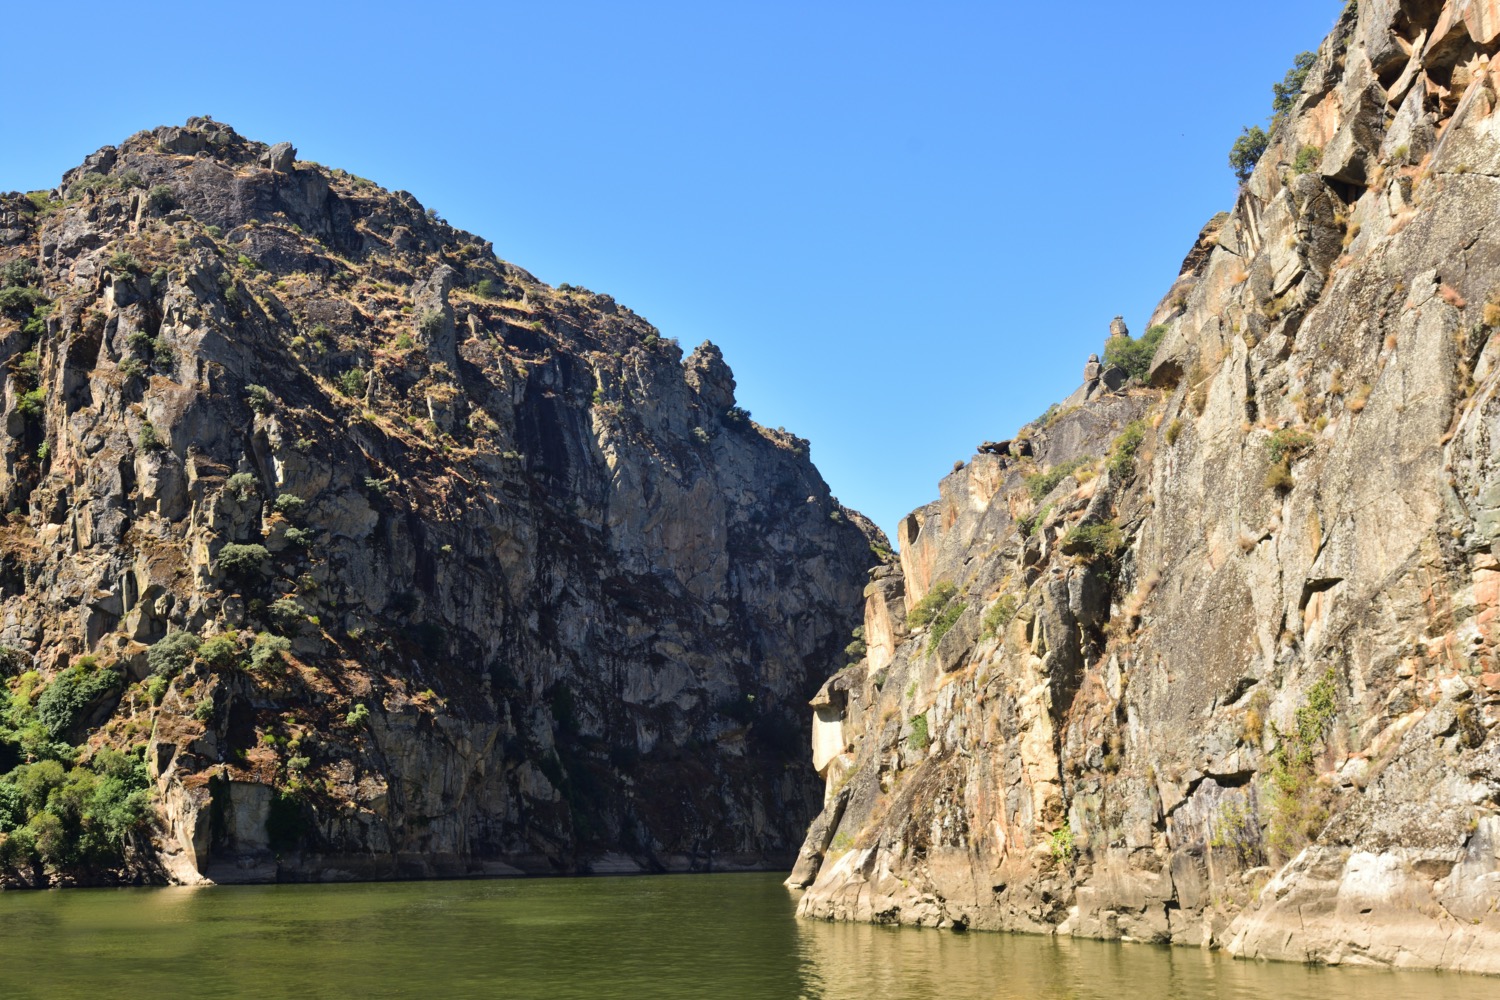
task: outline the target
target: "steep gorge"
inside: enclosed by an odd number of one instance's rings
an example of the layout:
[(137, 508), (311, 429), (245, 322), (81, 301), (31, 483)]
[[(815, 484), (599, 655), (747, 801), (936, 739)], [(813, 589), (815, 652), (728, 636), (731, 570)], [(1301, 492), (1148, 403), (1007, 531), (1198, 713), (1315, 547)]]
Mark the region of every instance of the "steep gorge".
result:
[(1359, 0), (1348, 5), (1231, 213), (1209, 224), (1151, 321), (1161, 339), (1147, 377), (1125, 385), (1091, 369), (1084, 389), (1001, 447), (991, 447), (942, 482), (940, 498), (902, 522), (899, 566), (879, 569), (866, 590), (863, 660), (832, 677), (813, 701), (815, 763), (825, 778), (825, 803), (789, 884), (806, 888), (799, 911), (807, 916), (1216, 946), (1250, 957), (1500, 972), (1500, 632), (1500, 142), (1500, 5), (1488, 0)]
[(735, 402), (735, 382), (718, 349), (706, 342), (690, 355), (609, 296), (543, 284), (402, 193), (243, 138), (224, 124), (198, 118), (100, 149), (51, 191), (0, 197), (0, 356), (7, 368), (0, 495), (0, 884), (247, 881), (533, 872), (692, 870), (788, 863), (820, 789), (803, 762), (803, 706), (847, 641), (879, 531), (831, 497), (799, 437), (758, 426)]

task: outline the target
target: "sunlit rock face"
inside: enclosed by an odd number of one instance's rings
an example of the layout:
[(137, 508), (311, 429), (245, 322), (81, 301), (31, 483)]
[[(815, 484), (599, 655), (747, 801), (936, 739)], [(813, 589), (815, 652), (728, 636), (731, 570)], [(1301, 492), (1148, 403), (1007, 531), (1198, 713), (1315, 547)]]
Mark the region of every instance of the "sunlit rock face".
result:
[[(1151, 321), (1161, 339), (1150, 367), (1123, 390), (1088, 389), (1025, 431), (1035, 456), (993, 446), (942, 482), (940, 498), (902, 523), (902, 568), (866, 590), (867, 659), (833, 678), (818, 709), (827, 806), (807, 836), (794, 878), (806, 916), (1019, 930), (1223, 947), (1248, 957), (1500, 971), (1500, 742), (1496, 617), (1500, 607), (1500, 254), (1500, 36), (1495, 3), (1352, 3), (1319, 51), (1302, 93), (1228, 215), (1209, 224)], [(833, 703), (846, 745), (838, 758), (827, 749)]]
[[(46, 863), (0, 865), (0, 879), (22, 884), (132, 877), (227, 880), (407, 876), (515, 871), (682, 870), (788, 863), (823, 791), (804, 763), (805, 707), (856, 628), (876, 529), (831, 497), (799, 437), (761, 427), (735, 406), (735, 379), (716, 346), (705, 343), (690, 356), (608, 295), (544, 285), (402, 193), (297, 158), (287, 143), (268, 147), (202, 118), (99, 150), (52, 192), (0, 198), (0, 264), (13, 294), (0, 321), (0, 342), (9, 361), (0, 492), (7, 515), (0, 543), (0, 642), (25, 654), (5, 661), (12, 676), (34, 666), (42, 686), (87, 655), (120, 680), (78, 716), (75, 737), (97, 747), (144, 750), (152, 787), (151, 820), (125, 844), (129, 870), (70, 872)], [(197, 637), (200, 651), (153, 678), (149, 650), (179, 631)]]

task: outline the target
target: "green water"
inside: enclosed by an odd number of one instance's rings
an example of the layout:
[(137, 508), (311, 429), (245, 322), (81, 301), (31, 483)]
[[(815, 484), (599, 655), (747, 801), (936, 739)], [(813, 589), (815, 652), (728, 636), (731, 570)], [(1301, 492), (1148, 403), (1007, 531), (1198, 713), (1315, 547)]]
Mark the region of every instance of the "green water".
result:
[(1201, 1000), (1349, 1000), (1382, 997), (1416, 1000), (1491, 1000), (1500, 995), (1500, 981), (1472, 977), (1246, 963), (1195, 950), (1052, 940), (1035, 936), (952, 933), (798, 921), (792, 900), (775, 875), (703, 876), (0, 893), (0, 998), (342, 998), (359, 997), (552, 998), (826, 998), (834, 1000), (1014, 998), (1088, 1000)]

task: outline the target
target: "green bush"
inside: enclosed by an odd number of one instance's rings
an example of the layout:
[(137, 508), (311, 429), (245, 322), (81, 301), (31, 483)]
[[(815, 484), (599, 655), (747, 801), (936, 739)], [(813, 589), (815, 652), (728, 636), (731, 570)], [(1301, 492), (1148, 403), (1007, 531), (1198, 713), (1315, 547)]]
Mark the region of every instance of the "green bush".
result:
[(160, 706), (170, 686), (171, 680), (166, 676), (153, 676), (148, 679), (146, 686), (146, 692), (150, 701), (153, 706)]
[(368, 383), (368, 375), (361, 369), (357, 367), (341, 374), (338, 379), (338, 388), (340, 393), (348, 397), (363, 397)]
[(1277, 742), (1270, 754), (1272, 765), (1269, 775), (1271, 810), (1269, 840), (1272, 847), (1284, 856), (1290, 856), (1318, 835), (1328, 816), (1327, 791), (1318, 780), (1316, 764), (1317, 750), (1337, 717), (1336, 675), (1330, 667), (1321, 679), (1310, 687), (1305, 701), (1294, 713), (1294, 725), (1290, 732), (1283, 733), (1273, 722), (1269, 727)]
[(980, 637), (984, 641), (1002, 633), (1015, 617), (1019, 608), (1019, 600), (1013, 595), (1004, 595), (986, 610), (981, 622)]
[(306, 504), (305, 500), (293, 494), (283, 493), (278, 495), (273, 504), (274, 511), (290, 518), (297, 515), (302, 511)]
[(152, 187), (149, 191), (147, 197), (148, 206), (155, 212), (163, 213), (173, 210), (177, 205), (177, 200), (173, 190), (169, 185), (161, 184)]
[(421, 315), (418, 325), (418, 331), (423, 338), (430, 341), (441, 333), (444, 325), (444, 314), (440, 311), (428, 311)]
[(1064, 537), (1060, 545), (1061, 551), (1066, 554), (1082, 556), (1086, 561), (1092, 562), (1096, 560), (1113, 558), (1124, 546), (1124, 537), (1119, 527), (1111, 521), (1102, 523), (1075, 526)]
[(908, 748), (917, 751), (925, 751), (930, 744), (930, 738), (928, 720), (926, 713), (912, 717), (909, 721), (911, 731), (907, 739)]
[(255, 476), (247, 472), (239, 472), (228, 477), (225, 484), (225, 492), (234, 497), (240, 504), (250, 502), (259, 492), (258, 482)]
[(64, 670), (42, 693), (36, 703), (36, 718), (52, 739), (63, 741), (90, 708), (122, 689), (123, 675), (116, 670), (97, 667), (90, 669), (80, 662)]
[(1050, 853), (1053, 860), (1063, 864), (1069, 864), (1073, 859), (1075, 851), (1074, 837), (1069, 823), (1065, 820), (1063, 825), (1049, 836)]
[(1304, 451), (1312, 447), (1315, 441), (1312, 435), (1292, 428), (1285, 428), (1272, 433), (1267, 440), (1266, 445), (1268, 456), (1273, 463), (1286, 463), (1294, 460)]
[(940, 581), (934, 585), (928, 593), (913, 606), (907, 617), (907, 625), (912, 628), (921, 628), (932, 622), (957, 593), (957, 587), (949, 581)]
[(169, 633), (150, 647), (147, 654), (148, 665), (153, 675), (170, 678), (180, 673), (193, 663), (201, 642), (195, 634), (183, 631), (168, 632)]
[(1106, 341), (1104, 359), (1106, 364), (1120, 367), (1135, 381), (1144, 383), (1159, 344), (1168, 329), (1166, 325), (1158, 324), (1148, 328), (1138, 340), (1127, 336), (1113, 337)]
[(259, 672), (284, 665), (283, 654), (291, 649), (291, 644), (288, 639), (265, 632), (261, 632), (255, 638), (251, 648), (249, 665), (251, 670)]
[(305, 613), (301, 605), (294, 598), (284, 597), (272, 602), (267, 609), (268, 617), (280, 633), (287, 635), (296, 635), (305, 619)]
[(1293, 67), (1287, 71), (1282, 82), (1273, 84), (1273, 114), (1278, 120), (1291, 110), (1302, 91), (1307, 77), (1316, 60), (1316, 53), (1304, 50), (1295, 57)]
[(1314, 170), (1319, 164), (1322, 150), (1318, 147), (1304, 144), (1299, 151), (1294, 161), (1292, 168), (1293, 174), (1300, 175)]
[(347, 714), (345, 718), (346, 724), (352, 728), (361, 729), (367, 727), (370, 714), (368, 707), (363, 702), (355, 705)]
[(162, 450), (165, 446), (153, 424), (146, 422), (141, 427), (138, 443), (141, 450), (148, 452)]
[(247, 402), (254, 411), (262, 414), (271, 412), (274, 408), (274, 398), (269, 389), (262, 385), (250, 384), (245, 387)]
[(229, 543), (225, 545), (219, 552), (217, 564), (218, 573), (241, 577), (259, 574), (264, 571), (270, 555), (265, 546), (258, 544)]
[(108, 266), (111, 271), (121, 274), (134, 274), (139, 273), (143, 270), (138, 260), (131, 254), (125, 251), (121, 251), (112, 255), (108, 262)]
[(1269, 144), (1269, 136), (1258, 126), (1250, 126), (1242, 129), (1242, 133), (1233, 144), (1228, 158), (1230, 166), (1238, 180), (1242, 183), (1248, 181), (1260, 159), (1264, 154)]
[(1088, 457), (1082, 457), (1054, 466), (1046, 472), (1038, 472), (1025, 477), (1024, 483), (1033, 500), (1039, 501), (1051, 493), (1053, 489), (1065, 479), (1093, 461)]
[(1142, 419), (1128, 423), (1113, 443), (1107, 465), (1112, 477), (1116, 479), (1123, 479), (1133, 470), (1136, 456), (1145, 438), (1146, 424)]
[(231, 631), (202, 642), (197, 651), (198, 658), (212, 669), (223, 670), (232, 667), (239, 659), (240, 647), (238, 633)]
[(949, 632), (967, 607), (967, 601), (951, 601), (943, 607), (933, 620), (927, 641), (927, 649), (934, 649), (945, 635)]

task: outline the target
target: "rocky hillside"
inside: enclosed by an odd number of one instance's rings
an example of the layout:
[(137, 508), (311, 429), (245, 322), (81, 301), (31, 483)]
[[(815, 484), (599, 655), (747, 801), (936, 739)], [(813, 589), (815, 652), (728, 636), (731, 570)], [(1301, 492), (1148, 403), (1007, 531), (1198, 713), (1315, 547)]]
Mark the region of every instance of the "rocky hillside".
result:
[(305, 879), (524, 871), (677, 870), (789, 863), (821, 790), (804, 765), (805, 704), (849, 639), (878, 532), (831, 497), (799, 437), (758, 426), (735, 403), (735, 379), (709, 342), (688, 355), (612, 298), (565, 285), (551, 289), (400, 193), (196, 118), (99, 150), (51, 191), (0, 197), (0, 356), (6, 365), (0, 549), (0, 883)]
[[(825, 809), (810, 831), (792, 884), (807, 886), (800, 912), (825, 918), (1005, 929), (1225, 947), (1238, 956), (1500, 971), (1500, 632), (1500, 62), (1500, 5), (1490, 0), (1360, 0), (1347, 7), (1230, 215), (1211, 224), (1153, 318), (1154, 358), (1132, 384), (1093, 368), (1078, 396), (945, 479), (940, 498), (902, 523), (900, 569), (881, 572), (866, 590), (863, 661), (835, 675), (815, 699), (815, 760), (826, 779)], [(1148, 350), (1150, 341), (1115, 341), (1113, 355)]]

